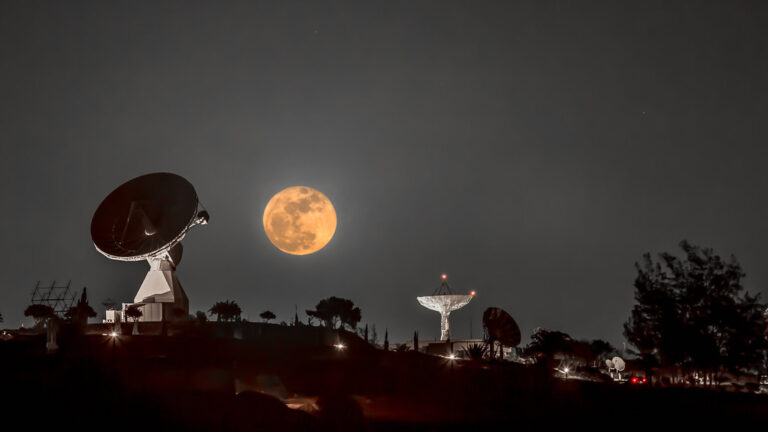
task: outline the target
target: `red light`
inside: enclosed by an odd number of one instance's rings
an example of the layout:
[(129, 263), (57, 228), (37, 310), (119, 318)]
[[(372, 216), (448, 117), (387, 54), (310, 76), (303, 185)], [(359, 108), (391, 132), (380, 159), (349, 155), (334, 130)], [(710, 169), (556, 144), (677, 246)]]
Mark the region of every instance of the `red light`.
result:
[(473, 289), (470, 293), (470, 296), (474, 296), (476, 295), (476, 291), (474, 290)]
[(642, 377), (642, 383), (646, 383), (647, 381), (648, 380), (644, 377), (643, 379)]
[(442, 279), (446, 279), (447, 277), (447, 275), (446, 274), (442, 274)]
[(633, 377), (631, 380), (633, 384), (637, 384), (638, 383), (638, 379), (637, 377)]

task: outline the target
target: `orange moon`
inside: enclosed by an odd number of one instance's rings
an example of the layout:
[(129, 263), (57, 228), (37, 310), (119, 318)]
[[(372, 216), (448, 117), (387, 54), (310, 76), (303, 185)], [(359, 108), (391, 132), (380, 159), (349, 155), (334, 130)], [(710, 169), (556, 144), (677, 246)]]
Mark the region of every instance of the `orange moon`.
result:
[(336, 212), (331, 202), (324, 194), (317, 190), (306, 186), (295, 186), (284, 189), (273, 196), (266, 206), (263, 217), (263, 222), (265, 233), (273, 245), (284, 252), (295, 255), (305, 255), (313, 253), (323, 248), (332, 238), (335, 232), (337, 223)]

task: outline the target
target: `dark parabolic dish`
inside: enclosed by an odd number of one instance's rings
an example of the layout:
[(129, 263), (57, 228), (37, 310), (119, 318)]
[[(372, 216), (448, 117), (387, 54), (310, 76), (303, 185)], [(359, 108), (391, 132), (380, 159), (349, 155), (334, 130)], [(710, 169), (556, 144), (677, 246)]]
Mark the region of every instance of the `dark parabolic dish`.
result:
[(517, 346), (521, 340), (521, 333), (518, 325), (512, 317), (505, 311), (499, 308), (494, 307), (490, 307), (483, 313), (483, 322), (488, 332), (490, 337), (499, 342), (504, 346), (513, 347)]
[(192, 184), (182, 177), (172, 173), (152, 173), (135, 178), (118, 187), (105, 198), (96, 210), (91, 223), (91, 235), (97, 249), (110, 258), (121, 260), (138, 260), (146, 258), (177, 243), (192, 224), (197, 216), (198, 198)]

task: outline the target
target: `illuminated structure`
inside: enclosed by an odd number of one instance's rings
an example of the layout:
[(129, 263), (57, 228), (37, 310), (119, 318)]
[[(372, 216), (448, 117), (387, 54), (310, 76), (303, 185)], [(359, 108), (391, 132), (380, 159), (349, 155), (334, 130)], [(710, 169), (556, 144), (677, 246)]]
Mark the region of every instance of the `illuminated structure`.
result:
[(447, 276), (442, 274), (442, 284), (429, 296), (425, 296), (417, 297), (418, 302), (425, 308), (439, 312), (441, 315), (441, 340), (445, 341), (450, 339), (450, 330), (449, 319), (450, 313), (467, 305), (475, 295), (474, 291), (469, 295), (458, 295), (447, 282)]
[(107, 196), (97, 209), (91, 222), (91, 234), (96, 249), (108, 258), (121, 261), (134, 261), (145, 260), (150, 264), (150, 269), (134, 299), (134, 303), (122, 303), (122, 313), (107, 314), (113, 322), (125, 317), (125, 309), (132, 304), (141, 304), (142, 316), (139, 321), (164, 321), (187, 316), (189, 312), (189, 301), (175, 274), (175, 270), (181, 259), (183, 250), (180, 242), (193, 226), (207, 224), (209, 215), (199, 202), (195, 189), (187, 180), (177, 175), (168, 173), (155, 173), (138, 177), (123, 184)]

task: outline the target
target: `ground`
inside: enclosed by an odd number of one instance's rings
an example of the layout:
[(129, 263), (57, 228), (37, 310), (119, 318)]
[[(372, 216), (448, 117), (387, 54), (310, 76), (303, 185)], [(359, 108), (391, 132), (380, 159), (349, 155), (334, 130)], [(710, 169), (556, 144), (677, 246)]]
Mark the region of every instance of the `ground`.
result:
[[(597, 429), (661, 427), (675, 424), (689, 428), (756, 424), (768, 421), (768, 396), (698, 389), (655, 388), (555, 379), (543, 367), (487, 362), (455, 361), (413, 352), (402, 353), (377, 351), (349, 333), (336, 334), (316, 327), (296, 328), (264, 324), (238, 334), (237, 324), (207, 324), (204, 328), (192, 327), (169, 336), (151, 335), (109, 337), (101, 334), (82, 336), (64, 331), (59, 339), (61, 348), (56, 354), (45, 355), (43, 335), (21, 337), (0, 343), (0, 375), (3, 419), (27, 422), (33, 430), (64, 425), (113, 429), (232, 430), (421, 430), (468, 429), (498, 425), (517, 430), (539, 430), (567, 426)], [(341, 351), (327, 340), (344, 342)]]

